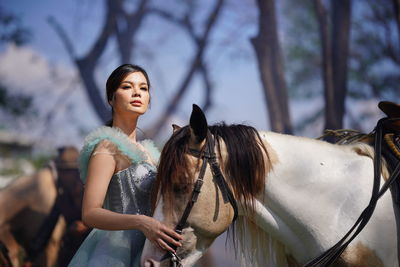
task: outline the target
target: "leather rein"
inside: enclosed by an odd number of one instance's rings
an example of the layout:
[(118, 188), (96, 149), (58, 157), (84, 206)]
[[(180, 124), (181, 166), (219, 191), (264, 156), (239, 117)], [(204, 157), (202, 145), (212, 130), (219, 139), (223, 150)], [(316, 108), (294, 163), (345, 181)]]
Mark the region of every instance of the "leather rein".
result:
[(383, 128), (386, 123), (390, 123), (394, 121), (398, 121), (400, 119), (394, 119), (384, 118), (379, 120), (375, 129), (375, 134), (374, 147), (375, 151), (374, 164), (374, 179), (372, 193), (369, 204), (363, 211), (351, 229), (333, 246), (319, 256), (308, 262), (304, 267), (325, 266), (331, 266), (340, 256), (350, 243), (361, 231), (365, 227), (372, 215), (379, 199), (390, 187), (399, 176), (400, 172), (400, 164), (399, 162), (387, 181), (380, 187), (382, 152)]
[[(200, 170), (199, 175), (194, 185), (190, 200), (189, 200), (183, 213), (178, 223), (175, 228), (175, 231), (181, 235), (183, 229), (187, 222), (187, 220), (195, 203), (196, 203), (201, 190), (206, 169), (208, 163), (210, 166), (213, 178), (220, 190), (225, 204), (226, 203), (230, 202), (234, 210), (234, 217), (232, 223), (237, 219), (238, 213), (238, 208), (237, 203), (232, 192), (227, 183), (223, 175), (214, 150), (215, 146), (215, 140), (209, 130), (207, 133), (206, 142), (204, 146), (204, 150), (198, 150), (190, 149), (189, 152), (192, 155), (198, 158), (203, 160)], [(170, 258), (172, 266), (177, 267), (182, 266), (181, 260), (176, 253), (168, 251), (161, 259), (161, 261)], [(171, 246), (175, 251), (177, 246), (172, 245)]]

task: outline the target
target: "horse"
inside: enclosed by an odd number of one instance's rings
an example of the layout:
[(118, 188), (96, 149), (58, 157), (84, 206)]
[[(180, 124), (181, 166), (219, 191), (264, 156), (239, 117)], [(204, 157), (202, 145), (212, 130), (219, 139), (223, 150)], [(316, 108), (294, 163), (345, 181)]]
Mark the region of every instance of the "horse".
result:
[[(189, 125), (182, 128), (175, 126), (174, 132), (162, 150), (155, 187), (154, 217), (172, 228), (181, 223), (183, 239), (182, 244), (172, 255), (177, 264), (183, 266), (193, 266), (217, 237), (228, 229), (234, 241), (237, 261), (244, 266), (302, 266), (331, 247), (347, 233), (369, 202), (373, 185), (373, 167), (374, 148), (364, 143), (338, 145), (314, 139), (271, 132), (258, 131), (251, 126), (219, 124), (209, 127), (203, 111), (194, 104)], [(398, 266), (396, 223), (391, 195), (385, 193), (379, 201), (373, 215), (366, 226), (344, 251), (333, 266)], [(215, 154), (228, 188), (237, 202), (237, 207), (225, 198), (214, 169), (202, 163), (207, 159), (199, 157), (206, 152), (209, 132), (216, 142)], [(172, 262), (159, 245), (146, 240), (141, 259), (142, 266), (169, 266)], [(195, 194), (197, 199), (184, 223), (179, 220), (192, 199)], [(195, 178), (204, 175), (201, 191), (198, 195), (194, 191), (200, 191)], [(380, 178), (382, 182), (389, 176), (384, 167)], [(236, 222), (232, 223), (237, 214)]]
[[(67, 248), (60, 250), (65, 242), (65, 235), (69, 232), (71, 217), (73, 216), (63, 211), (62, 204), (68, 201), (69, 209), (73, 206), (66, 198), (72, 198), (68, 191), (76, 190), (78, 195), (82, 192), (82, 186), (68, 186), (73, 189), (68, 190), (65, 181), (80, 181), (77, 166), (78, 150), (73, 147), (64, 147), (59, 150), (59, 154), (55, 159), (32, 175), (24, 176), (17, 178), (7, 186), (0, 191), (0, 241), (4, 246), (0, 260), (0, 266), (9, 266), (9, 260), (13, 266), (20, 266), (26, 258), (35, 266), (60, 266), (59, 261), (60, 255), (65, 255)], [(80, 203), (77, 207), (80, 215)], [(75, 197), (77, 202), (82, 200)]]

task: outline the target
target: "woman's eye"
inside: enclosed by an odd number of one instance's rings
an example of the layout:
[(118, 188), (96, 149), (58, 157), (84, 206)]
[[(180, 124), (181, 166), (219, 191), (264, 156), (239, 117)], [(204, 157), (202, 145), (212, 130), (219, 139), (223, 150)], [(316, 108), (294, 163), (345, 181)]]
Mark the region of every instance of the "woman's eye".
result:
[(126, 89), (130, 89), (132, 87), (128, 86), (124, 86), (121, 88)]
[(146, 91), (149, 89), (146, 87), (141, 87), (141, 90)]

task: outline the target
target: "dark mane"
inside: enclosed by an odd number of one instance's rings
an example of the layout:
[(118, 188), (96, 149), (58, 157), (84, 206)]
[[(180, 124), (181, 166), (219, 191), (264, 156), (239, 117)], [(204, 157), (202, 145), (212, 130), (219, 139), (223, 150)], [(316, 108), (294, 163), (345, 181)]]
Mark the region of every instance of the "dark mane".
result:
[[(231, 184), (236, 198), (252, 204), (255, 196), (264, 190), (265, 179), (269, 166), (269, 160), (268, 153), (256, 129), (250, 126), (242, 125), (227, 125), (223, 123), (211, 126), (210, 125), (209, 129), (216, 139), (216, 145), (220, 156), (221, 154), (221, 138), (225, 144), (228, 155), (224, 163), (220, 157), (219, 161), (224, 172), (227, 182)], [(172, 204), (175, 198), (174, 193), (174, 185), (192, 184), (195, 181), (188, 180), (194, 170), (189, 170), (190, 166), (186, 159), (186, 155), (190, 136), (190, 128), (185, 126), (174, 133), (164, 146), (161, 154), (155, 186), (155, 192), (160, 192), (164, 200)], [(155, 204), (155, 196), (153, 199), (153, 207)]]

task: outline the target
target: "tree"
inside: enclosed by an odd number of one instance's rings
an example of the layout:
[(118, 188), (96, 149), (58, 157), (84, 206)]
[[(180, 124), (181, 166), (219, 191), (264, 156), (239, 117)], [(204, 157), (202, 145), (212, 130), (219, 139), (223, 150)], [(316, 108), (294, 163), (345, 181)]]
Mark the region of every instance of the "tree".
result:
[[(392, 0), (393, 5), (394, 15), (397, 26), (397, 31), (398, 37), (400, 40), (400, 0)], [(400, 41), (399, 42), (400, 44)]]
[(353, 48), (351, 52), (351, 83), (352, 87), (350, 93), (352, 97), (363, 99), (370, 97), (377, 98), (394, 99), (400, 96), (398, 85), (400, 82), (400, 77), (399, 73), (400, 67), (400, 40), (399, 25), (396, 16), (396, 9), (389, 0), (377, 2), (370, 0), (366, 1), (365, 11), (354, 24), (354, 29)]
[(270, 120), (271, 130), (284, 133), (292, 133), (292, 127), (289, 112), (287, 89), (285, 79), (283, 67), (283, 59), (277, 30), (278, 26), (275, 9), (275, 0), (258, 0), (257, 2), (259, 10), (259, 19), (258, 21), (259, 31), (257, 36), (251, 39), (252, 44), (256, 53), (260, 76), (262, 83)]
[(157, 135), (164, 126), (168, 118), (177, 108), (181, 100), (196, 72), (197, 71), (201, 73), (204, 81), (206, 91), (203, 109), (205, 112), (212, 105), (211, 98), (212, 87), (209, 76), (208, 71), (203, 58), (207, 47), (211, 32), (221, 12), (221, 10), (224, 4), (224, 0), (218, 0), (209, 15), (205, 23), (205, 26), (202, 34), (196, 34), (195, 30), (191, 21), (191, 14), (194, 12), (193, 5), (190, 5), (183, 17), (179, 18), (170, 13), (158, 9), (154, 9), (153, 12), (160, 15), (164, 18), (183, 27), (187, 32), (196, 46), (196, 51), (184, 79), (176, 91), (176, 93), (168, 105), (163, 113), (152, 128), (147, 131), (149, 137), (153, 137)]
[(331, 1), (331, 18), (329, 21), (329, 13), (321, 0), (314, 0), (317, 18), (319, 23), (321, 43), (322, 63), (323, 80), (325, 95), (325, 129), (338, 129), (343, 128), (343, 119), (345, 112), (345, 98), (347, 91), (348, 56), (349, 52), (351, 5), (351, 0), (335, 0)]
[[(288, 23), (285, 46), (288, 75), (288, 86), (291, 97), (311, 100), (323, 97), (326, 102), (325, 107), (319, 107), (311, 114), (296, 125), (296, 131), (302, 131), (307, 126), (324, 119), (324, 128), (335, 128), (348, 127), (360, 130), (371, 130), (363, 127), (373, 113), (371, 110), (355, 111), (350, 104), (368, 100), (390, 99), (394, 101), (400, 97), (398, 86), (400, 80), (398, 60), (399, 56), (399, 31), (394, 4), (398, 0), (383, 0), (378, 2), (372, 0), (351, 2), (347, 1), (338, 7), (339, 1), (321, 1), (289, 1), (284, 8)], [(337, 76), (339, 69), (335, 74), (334, 69), (347, 61), (347, 74), (343, 73)], [(322, 74), (330, 77), (322, 79), (324, 87), (320, 89), (321, 79), (321, 64), (325, 68)], [(334, 108), (329, 117), (324, 111), (330, 110)], [(342, 20), (343, 27), (333, 21)], [(334, 45), (334, 40), (342, 40), (340, 44)], [(331, 95), (335, 102), (328, 100), (329, 93)], [(342, 125), (345, 118), (348, 125)], [(345, 111), (346, 101), (349, 110)], [(358, 12), (351, 13), (352, 8)], [(336, 115), (337, 119), (330, 119)], [(334, 81), (339, 78), (341, 82)], [(339, 61), (334, 65), (334, 60)], [(334, 27), (340, 28), (334, 31)], [(337, 52), (337, 56), (332, 55)], [(335, 124), (331, 122), (336, 120)]]
[[(105, 50), (111, 36), (116, 35), (120, 49), (120, 57), (125, 56), (130, 56), (130, 49), (127, 50), (125, 45), (121, 44), (125, 41), (132, 46), (133, 41), (137, 32), (137, 27), (139, 27), (143, 18), (143, 8), (148, 2), (145, 0), (140, 3), (136, 13), (128, 14), (124, 12), (121, 0), (114, 1), (109, 0), (105, 2), (106, 6), (106, 11), (105, 18), (101, 32), (88, 52), (84, 56), (80, 57), (77, 56), (73, 45), (70, 39), (59, 23), (53, 17), (49, 17), (49, 23), (52, 25), (59, 35), (65, 46), (71, 58), (76, 65), (83, 83), (85, 87), (88, 98), (91, 102), (96, 113), (102, 122), (106, 122), (109, 118), (109, 108), (104, 101), (100, 91), (95, 81), (95, 73), (98, 62), (101, 55)], [(125, 30), (119, 29), (118, 24), (118, 19), (122, 20), (120, 24), (127, 23)], [(127, 31), (130, 35), (124, 35)], [(135, 19), (129, 19), (135, 16)], [(126, 60), (131, 59), (127, 57)]]
[(204, 25), (200, 25), (199, 28), (204, 28), (203, 33), (197, 35), (192, 18), (198, 7), (193, 2), (185, 3), (187, 12), (180, 16), (171, 11), (150, 5), (150, 1), (146, 0), (142, 0), (138, 1), (136, 10), (129, 12), (124, 8), (124, 0), (115, 1), (111, 0), (105, 0), (106, 5), (105, 8), (106, 12), (104, 21), (101, 32), (89, 51), (83, 57), (77, 57), (70, 39), (67, 35), (62, 26), (57, 22), (55, 18), (49, 18), (49, 21), (60, 37), (64, 44), (71, 58), (76, 65), (88, 96), (100, 120), (104, 122), (110, 118), (109, 108), (102, 98), (101, 92), (95, 82), (95, 71), (99, 66), (99, 59), (104, 52), (111, 39), (114, 37), (117, 41), (117, 52), (119, 56), (121, 64), (132, 59), (132, 54), (138, 46), (138, 36), (144, 20), (148, 16), (158, 16), (165, 19), (169, 22), (179, 25), (190, 37), (196, 45), (196, 49), (189, 65), (188, 71), (184, 74), (174, 95), (171, 99), (165, 111), (151, 128), (146, 130), (146, 136), (150, 138), (157, 136), (167, 120), (177, 108), (185, 92), (187, 91), (195, 73), (201, 73), (205, 86), (205, 110), (212, 105), (210, 95), (213, 89), (210, 80), (207, 68), (203, 58), (209, 41), (209, 37), (224, 4), (224, 0), (218, 0), (205, 21)]

